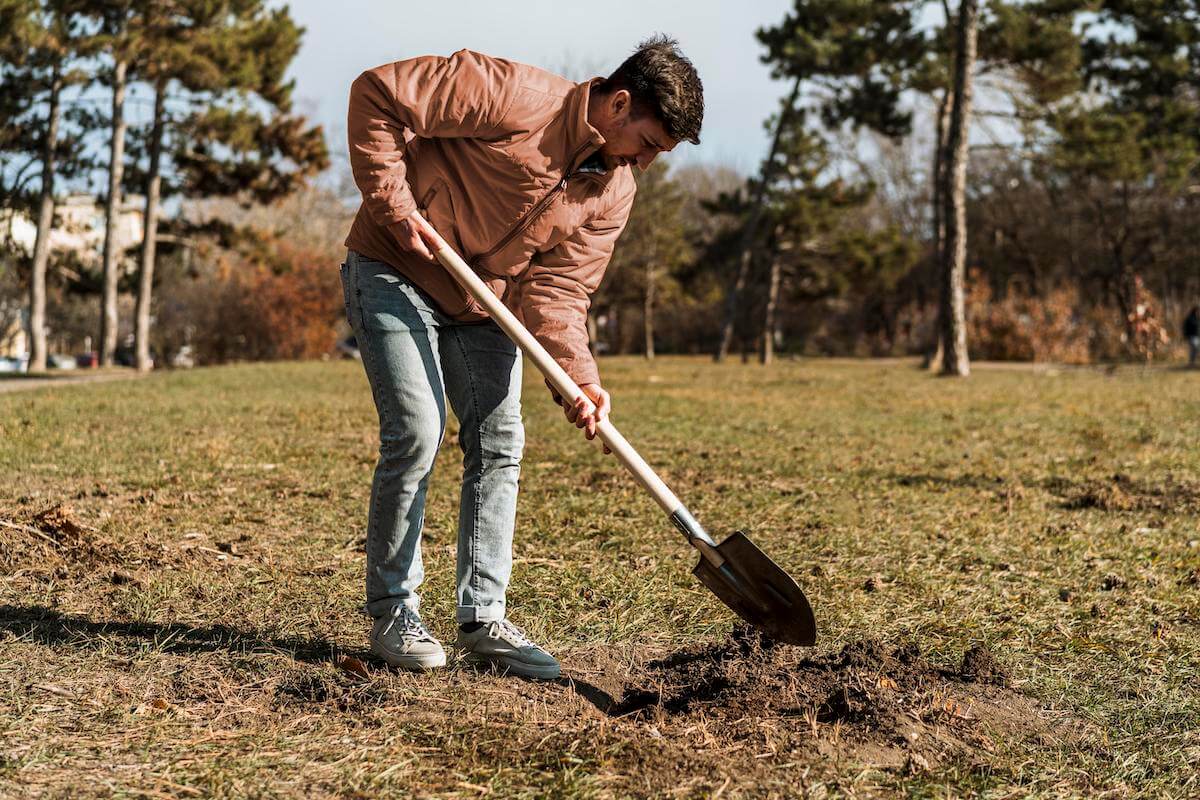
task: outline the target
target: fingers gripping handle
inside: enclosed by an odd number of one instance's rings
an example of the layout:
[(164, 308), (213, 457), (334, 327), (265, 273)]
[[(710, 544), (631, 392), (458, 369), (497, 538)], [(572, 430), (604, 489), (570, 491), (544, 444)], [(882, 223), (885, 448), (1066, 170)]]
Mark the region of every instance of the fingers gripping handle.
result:
[[(433, 240), (434, 255), (438, 260), (485, 310), (491, 317), (534, 363), (546, 378), (563, 397), (575, 401), (585, 396), (580, 388), (468, 265), (419, 215), (414, 214), (417, 223), (423, 225), (429, 238)], [(598, 437), (651, 495), (668, 516), (674, 514), (684, 506), (609, 420), (605, 419), (597, 425)]]

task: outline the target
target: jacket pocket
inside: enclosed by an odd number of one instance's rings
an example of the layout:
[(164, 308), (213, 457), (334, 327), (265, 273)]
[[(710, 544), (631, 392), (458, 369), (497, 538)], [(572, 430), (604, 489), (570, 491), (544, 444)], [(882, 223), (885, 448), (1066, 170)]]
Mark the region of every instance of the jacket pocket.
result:
[(459, 236), (454, 213), (453, 199), (447, 182), (441, 178), (437, 178), (424, 193), (418, 201), (418, 210), (422, 215), (434, 228), (460, 255), (465, 257)]

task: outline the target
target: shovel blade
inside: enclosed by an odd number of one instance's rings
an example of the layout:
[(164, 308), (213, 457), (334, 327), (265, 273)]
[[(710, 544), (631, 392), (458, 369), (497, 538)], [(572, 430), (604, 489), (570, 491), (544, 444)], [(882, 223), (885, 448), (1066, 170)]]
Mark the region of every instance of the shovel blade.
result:
[(797, 583), (742, 532), (732, 534), (717, 546), (717, 550), (726, 562), (722, 568), (715, 568), (703, 555), (692, 573), (742, 619), (758, 628), (776, 641), (808, 647), (816, 642), (815, 619), (810, 605)]

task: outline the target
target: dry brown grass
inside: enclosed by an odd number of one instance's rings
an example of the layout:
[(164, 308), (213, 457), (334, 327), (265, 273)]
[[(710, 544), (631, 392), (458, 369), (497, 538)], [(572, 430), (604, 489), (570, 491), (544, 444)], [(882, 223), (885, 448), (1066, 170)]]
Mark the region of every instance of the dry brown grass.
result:
[[(816, 608), (822, 637), (812, 663), (830, 663), (845, 645), (870, 639), (889, 652), (913, 642), (933, 672), (957, 669), (967, 649), (986, 643), (1012, 678), (1004, 725), (971, 721), (971, 684), (921, 682), (917, 713), (930, 736), (976, 742), (965, 748), (887, 750), (855, 719), (753, 702), (754, 675), (672, 707), (691, 679), (653, 666), (696, 644), (720, 646), (733, 620), (688, 574), (693, 558), (648, 500), (596, 452), (582, 448), (530, 375), (525, 403), (529, 433), (511, 602), (516, 618), (562, 657), (569, 680), (548, 686), (452, 669), (428, 677), (387, 671), (364, 651), (361, 533), (375, 445), (373, 409), (357, 364), (250, 365), (0, 396), (0, 794), (18, 796), (626, 797), (959, 796), (1195, 796), (1200, 745), (1198, 622), (1200, 615), (1196, 375), (1178, 372), (980, 373), (965, 383), (935, 380), (906, 365), (785, 363), (772, 370), (669, 359), (604, 363), (621, 427), (713, 531), (749, 528), (758, 543), (800, 577)], [(429, 511), (425, 614), (438, 634), (451, 638), (455, 447), (449, 443), (438, 465)], [(906, 691), (894, 672), (873, 670), (868, 696)], [(638, 709), (620, 702), (657, 676), (665, 694)]]

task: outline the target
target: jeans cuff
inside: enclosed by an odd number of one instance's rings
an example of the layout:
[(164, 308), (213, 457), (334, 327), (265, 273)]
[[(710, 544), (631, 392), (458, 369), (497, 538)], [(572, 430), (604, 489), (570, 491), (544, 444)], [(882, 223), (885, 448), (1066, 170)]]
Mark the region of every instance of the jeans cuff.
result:
[(405, 598), (392, 596), (368, 602), (364, 607), (365, 613), (374, 618), (378, 619), (388, 614), (394, 608), (400, 605), (404, 605), (419, 615), (419, 597), (411, 595)]
[(480, 606), (456, 606), (456, 619), (459, 624), (464, 624), (476, 622), (485, 623), (502, 621), (505, 616), (505, 604), (503, 600)]

